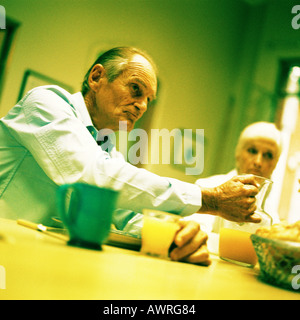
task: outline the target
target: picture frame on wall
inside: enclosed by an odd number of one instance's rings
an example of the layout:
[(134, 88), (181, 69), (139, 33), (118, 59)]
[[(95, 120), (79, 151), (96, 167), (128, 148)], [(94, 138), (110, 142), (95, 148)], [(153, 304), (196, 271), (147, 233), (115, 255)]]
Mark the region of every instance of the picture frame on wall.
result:
[(34, 88), (39, 86), (50, 85), (57, 85), (61, 87), (67, 91), (71, 93), (74, 93), (74, 89), (70, 86), (62, 82), (35, 71), (29, 69), (25, 71), (22, 81), (20, 90), (17, 101), (18, 101), (23, 97), (25, 93)]
[(0, 23), (2, 20), (2, 24), (0, 26), (0, 99), (1, 99), (4, 86), (5, 79), (8, 71), (14, 49), (14, 46), (16, 38), (17, 31), (20, 26), (20, 23), (8, 17), (5, 17), (5, 13), (2, 9), (2, 13), (0, 10)]

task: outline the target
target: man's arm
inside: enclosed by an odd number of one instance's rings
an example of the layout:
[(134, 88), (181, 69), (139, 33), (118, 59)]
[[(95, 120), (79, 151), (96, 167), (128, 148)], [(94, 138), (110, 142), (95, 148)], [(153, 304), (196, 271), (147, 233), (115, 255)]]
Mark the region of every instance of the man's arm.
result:
[(120, 208), (129, 209), (136, 212), (141, 212), (143, 208), (151, 208), (186, 215), (193, 213), (201, 207), (201, 191), (198, 186), (174, 179), (161, 177), (146, 170), (138, 168), (119, 158), (113, 158), (99, 147), (84, 125), (71, 101), (72, 97), (64, 91), (59, 92), (59, 88), (38, 88), (32, 92), (14, 108), (9, 118), (5, 119), (7, 127), (20, 144), (25, 146), (49, 178), (58, 185), (66, 183), (84, 182), (121, 191), (118, 204)]

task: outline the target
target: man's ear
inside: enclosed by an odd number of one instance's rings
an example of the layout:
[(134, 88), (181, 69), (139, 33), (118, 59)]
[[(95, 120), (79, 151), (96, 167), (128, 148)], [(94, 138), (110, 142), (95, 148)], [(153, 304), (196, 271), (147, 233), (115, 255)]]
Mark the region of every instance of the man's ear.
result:
[(101, 81), (101, 79), (103, 79), (105, 75), (105, 70), (102, 64), (95, 64), (90, 72), (88, 79), (89, 86), (91, 90), (96, 91), (99, 89)]

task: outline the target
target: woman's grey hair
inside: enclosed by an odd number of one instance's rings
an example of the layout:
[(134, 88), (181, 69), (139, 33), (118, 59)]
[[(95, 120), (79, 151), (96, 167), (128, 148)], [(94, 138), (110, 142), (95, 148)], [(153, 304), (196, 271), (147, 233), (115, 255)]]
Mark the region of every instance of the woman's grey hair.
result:
[(279, 131), (274, 123), (266, 122), (262, 121), (260, 122), (256, 122), (249, 125), (245, 128), (240, 135), (236, 149), (235, 153), (237, 158), (239, 156), (248, 141), (260, 139), (268, 140), (273, 142), (277, 146), (278, 154), (278, 158), (282, 150), (282, 139), (281, 132)]
[(92, 65), (85, 75), (84, 80), (82, 84), (81, 92), (84, 97), (90, 89), (88, 81), (89, 75), (93, 67), (97, 64), (101, 64), (105, 68), (108, 80), (110, 82), (114, 81), (123, 71), (127, 69), (129, 63), (134, 55), (138, 54), (142, 56), (150, 62), (156, 73), (156, 67), (153, 61), (150, 56), (141, 50), (133, 47), (117, 47), (109, 50), (101, 54)]

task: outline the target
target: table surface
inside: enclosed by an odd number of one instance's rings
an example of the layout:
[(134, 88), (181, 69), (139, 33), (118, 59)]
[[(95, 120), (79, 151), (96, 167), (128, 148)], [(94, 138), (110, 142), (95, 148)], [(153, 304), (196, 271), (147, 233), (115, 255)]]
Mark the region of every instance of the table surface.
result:
[(166, 260), (145, 255), (137, 251), (128, 250), (106, 245), (99, 251), (78, 248), (69, 246), (63, 241), (42, 233), (17, 224), (16, 221), (0, 219), (0, 265), (5, 268), (6, 282), (6, 289), (0, 289), (0, 300), (5, 299), (67, 299), (132, 300), (145, 299), (149, 300), (172, 299), (185, 300), (222, 299), (300, 299), (300, 293), (286, 290), (266, 284), (259, 279), (259, 267), (247, 268), (219, 259), (216, 255), (212, 255), (212, 264), (208, 267)]

